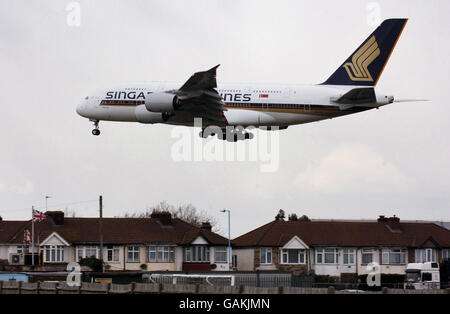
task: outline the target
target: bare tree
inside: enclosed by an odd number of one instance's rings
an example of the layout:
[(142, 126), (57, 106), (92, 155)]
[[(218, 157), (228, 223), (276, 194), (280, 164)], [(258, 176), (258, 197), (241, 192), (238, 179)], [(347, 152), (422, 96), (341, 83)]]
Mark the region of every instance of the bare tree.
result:
[(190, 204), (184, 204), (177, 206), (172, 205), (165, 201), (163, 201), (155, 205), (146, 208), (143, 212), (127, 213), (123, 216), (126, 218), (149, 218), (153, 212), (170, 212), (173, 218), (177, 218), (193, 225), (200, 228), (203, 222), (208, 222), (211, 224), (213, 232), (220, 232), (220, 227), (214, 217), (205, 211), (197, 209), (194, 205)]

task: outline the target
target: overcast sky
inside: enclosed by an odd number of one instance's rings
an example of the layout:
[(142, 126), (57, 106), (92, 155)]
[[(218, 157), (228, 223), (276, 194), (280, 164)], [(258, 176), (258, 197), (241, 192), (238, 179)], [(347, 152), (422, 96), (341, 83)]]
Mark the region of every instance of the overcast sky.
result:
[(377, 91), (401, 98), (427, 98), (433, 100), (426, 103), (398, 103), (381, 109), (321, 122), (291, 127), (280, 134), (280, 168), (274, 173), (263, 173), (256, 162), (174, 162), (171, 156), (171, 148), (175, 141), (171, 136), (172, 126), (101, 122), (102, 136), (91, 136), (92, 124), (75, 113), (75, 107), (84, 97), (97, 89), (120, 83), (155, 80), (184, 82), (193, 73), (219, 64), (218, 83), (227, 82), (316, 84), (324, 81), (374, 29), (368, 16), (375, 11), (368, 1), (213, 1), (80, 1), (80, 27), (68, 26), (66, 6), (70, 1), (0, 0), (0, 215), (5, 219), (29, 219), (32, 205), (43, 208), (45, 195), (51, 195), (48, 209), (68, 209), (83, 217), (98, 216), (97, 202), (77, 203), (96, 199), (103, 194), (105, 216), (113, 216), (138, 211), (164, 200), (173, 204), (191, 203), (216, 217), (226, 232), (226, 216), (219, 210), (226, 208), (232, 211), (232, 236), (237, 236), (272, 220), (279, 209), (316, 218), (353, 219), (375, 219), (381, 214), (398, 216), (402, 219), (450, 220), (450, 154), (449, 57), (449, 1), (378, 1), (381, 19), (393, 17), (409, 17), (409, 22), (377, 87)]

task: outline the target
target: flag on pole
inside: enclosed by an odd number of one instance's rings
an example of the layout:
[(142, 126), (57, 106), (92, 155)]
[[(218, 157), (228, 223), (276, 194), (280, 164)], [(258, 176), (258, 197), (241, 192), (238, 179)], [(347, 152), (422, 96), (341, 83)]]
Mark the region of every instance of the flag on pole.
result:
[(43, 213), (37, 210), (33, 209), (32, 213), (32, 217), (33, 221), (37, 222), (41, 222), (47, 218), (47, 216)]
[(29, 230), (27, 229), (28, 230), (24, 230), (24, 243), (31, 243), (31, 234)]

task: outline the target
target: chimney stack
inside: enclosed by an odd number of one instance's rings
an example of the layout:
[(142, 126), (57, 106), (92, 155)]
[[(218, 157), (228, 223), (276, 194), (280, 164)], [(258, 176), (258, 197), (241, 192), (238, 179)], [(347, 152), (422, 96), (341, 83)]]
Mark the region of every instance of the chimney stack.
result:
[(205, 222), (203, 222), (201, 228), (201, 229), (211, 231), (212, 229), (212, 227), (209, 221)]
[(52, 218), (54, 224), (57, 225), (64, 225), (64, 212), (62, 211), (47, 211), (46, 210), (45, 215)]
[(170, 212), (166, 211), (153, 211), (150, 217), (153, 219), (157, 219), (163, 226), (171, 226), (172, 224), (172, 216)]
[(388, 229), (392, 231), (393, 232), (401, 232), (400, 219), (394, 215), (391, 217), (379, 216), (378, 220), (376, 220), (380, 223), (384, 223)]
[(387, 218), (387, 224), (391, 226), (391, 227), (395, 227), (395, 229), (399, 229), (400, 225), (400, 218), (399, 218), (394, 215), (395, 216)]

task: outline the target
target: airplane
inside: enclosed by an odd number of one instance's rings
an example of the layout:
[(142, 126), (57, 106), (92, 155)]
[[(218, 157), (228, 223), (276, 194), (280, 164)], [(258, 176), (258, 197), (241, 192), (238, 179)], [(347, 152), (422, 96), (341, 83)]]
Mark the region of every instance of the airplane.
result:
[(280, 130), (296, 125), (362, 112), (397, 102), (393, 96), (376, 93), (375, 87), (409, 19), (386, 19), (324, 83), (310, 86), (297, 85), (249, 84), (217, 84), (216, 77), (218, 65), (209, 70), (195, 73), (184, 84), (169, 82), (156, 82), (121, 85), (100, 90), (88, 96), (76, 108), (77, 113), (94, 123), (93, 135), (100, 136), (99, 121), (137, 122), (147, 124), (163, 123), (171, 125), (198, 126), (195, 122), (200, 120), (201, 131), (199, 135), (204, 138), (217, 135), (219, 139), (235, 142), (239, 140), (251, 139), (253, 135), (245, 129), (254, 128), (266, 130)]

